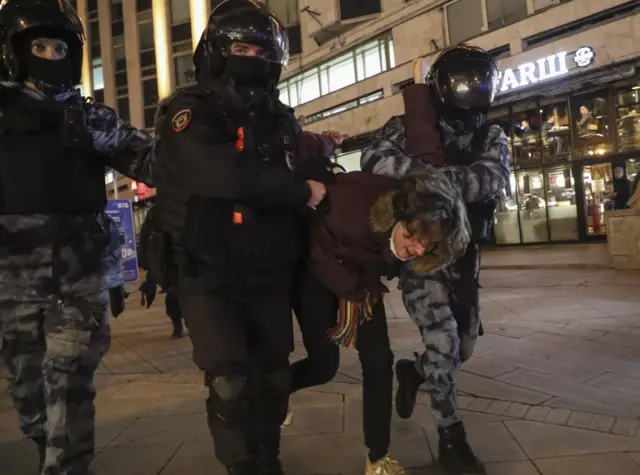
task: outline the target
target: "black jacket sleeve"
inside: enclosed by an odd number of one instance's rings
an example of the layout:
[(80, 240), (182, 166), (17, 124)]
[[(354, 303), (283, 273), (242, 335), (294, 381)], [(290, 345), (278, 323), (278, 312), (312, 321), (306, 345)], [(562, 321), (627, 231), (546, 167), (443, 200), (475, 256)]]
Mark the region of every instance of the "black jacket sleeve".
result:
[(310, 189), (304, 179), (290, 171), (278, 168), (260, 161), (248, 151), (238, 152), (235, 145), (236, 137), (230, 137), (225, 124), (220, 115), (202, 98), (195, 94), (184, 93), (176, 95), (167, 107), (166, 119), (162, 125), (160, 145), (167, 170), (178, 185), (194, 194), (207, 198), (235, 200), (256, 206), (305, 206), (310, 196)]

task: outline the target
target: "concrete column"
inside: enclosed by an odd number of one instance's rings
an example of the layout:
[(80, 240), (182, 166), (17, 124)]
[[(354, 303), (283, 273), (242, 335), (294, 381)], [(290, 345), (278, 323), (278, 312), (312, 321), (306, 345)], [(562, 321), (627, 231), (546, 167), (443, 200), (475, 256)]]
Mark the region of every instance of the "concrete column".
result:
[(111, 6), (111, 0), (98, 0), (98, 12), (101, 53), (104, 82), (104, 103), (109, 106), (116, 108), (117, 106), (115, 82), (115, 58), (113, 52), (112, 23)]
[(144, 102), (140, 56), (140, 39), (136, 3), (133, 1), (124, 1), (123, 6), (124, 34), (125, 38), (125, 53), (127, 68), (127, 73), (128, 93), (130, 113), (130, 120), (131, 124), (138, 128), (144, 128)]
[(156, 66), (159, 100), (166, 98), (174, 88), (174, 66), (171, 48), (170, 19), (170, 7), (169, 0), (153, 0), (152, 5), (155, 48)]
[(84, 97), (94, 97), (93, 73), (93, 69), (92, 65), (93, 61), (92, 54), (92, 39), (89, 25), (88, 6), (88, 0), (77, 0), (77, 12), (83, 24), (85, 32), (85, 42), (83, 46), (82, 79), (81, 81)]
[(195, 50), (208, 21), (208, 0), (190, 0), (191, 29), (192, 35), (193, 50)]

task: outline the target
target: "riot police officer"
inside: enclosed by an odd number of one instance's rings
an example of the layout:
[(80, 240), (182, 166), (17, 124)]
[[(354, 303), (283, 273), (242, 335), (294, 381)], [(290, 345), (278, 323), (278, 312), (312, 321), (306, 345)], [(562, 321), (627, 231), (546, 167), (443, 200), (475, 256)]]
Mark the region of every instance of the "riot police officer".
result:
[(231, 0), (220, 3), (213, 11), (194, 58), (198, 84), (178, 91), (160, 106), (156, 120), (156, 167), (153, 174), (157, 182), (156, 226), (165, 233), (178, 266), (178, 297), (194, 348), (194, 361), (204, 372), (209, 394), (206, 406), (210, 431), (214, 440), (216, 456), (231, 474), (280, 474), (279, 450), (280, 428), (287, 411), (290, 375), (288, 357), (293, 348), (289, 282), (297, 250), (298, 211), (318, 205), (326, 192), (323, 184), (303, 179), (293, 171), (295, 140), (300, 129), (291, 111), (279, 101), (276, 86), (288, 56), (288, 42), (285, 29), (268, 6), (256, 0)]
[[(458, 392), (456, 376), (460, 363), (471, 357), (480, 329), (478, 293), (479, 245), (489, 237), (496, 197), (508, 185), (510, 156), (507, 137), (499, 126), (487, 124), (487, 113), (496, 93), (498, 70), (493, 58), (482, 49), (461, 44), (443, 51), (431, 66), (426, 80), (429, 103), (435, 105), (436, 126), (444, 148), (444, 171), (454, 185), (458, 187), (467, 206), (467, 213), (472, 231), (472, 239), (465, 255), (444, 270), (417, 276), (408, 266), (404, 268), (400, 282), (405, 308), (422, 333), (425, 351), (416, 361), (400, 360), (395, 367), (399, 385), (396, 397), (396, 409), (401, 418), (409, 418), (414, 408), (418, 389), (424, 383), (430, 395), (432, 411), (439, 431), (439, 461), (448, 473), (484, 473), (484, 468), (469, 446), (458, 408)], [(379, 132), (371, 146), (362, 154), (362, 170), (398, 177), (413, 169), (426, 166), (415, 154), (408, 153), (410, 118), (393, 117)]]
[(101, 298), (102, 255), (109, 239), (103, 220), (106, 197), (104, 182), (105, 165), (149, 185), (149, 166), (153, 142), (148, 135), (124, 123), (111, 108), (85, 101), (75, 87), (80, 83), (84, 34), (82, 22), (67, 1), (26, 0), (5, 3), (0, 10), (0, 154), (0, 344), (2, 359), (8, 370), (11, 397), (18, 412), (22, 431), (39, 445), (43, 475), (85, 475), (94, 453), (94, 396), (93, 375), (105, 350), (102, 325), (104, 304)]

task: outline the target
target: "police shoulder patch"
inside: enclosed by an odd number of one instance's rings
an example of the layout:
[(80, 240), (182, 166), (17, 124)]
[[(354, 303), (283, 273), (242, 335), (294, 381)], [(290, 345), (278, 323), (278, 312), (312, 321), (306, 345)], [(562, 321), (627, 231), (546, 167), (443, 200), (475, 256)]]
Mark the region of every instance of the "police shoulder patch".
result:
[(175, 132), (181, 132), (185, 130), (188, 126), (190, 122), (192, 117), (192, 113), (191, 109), (183, 109), (175, 114), (172, 119), (172, 127)]

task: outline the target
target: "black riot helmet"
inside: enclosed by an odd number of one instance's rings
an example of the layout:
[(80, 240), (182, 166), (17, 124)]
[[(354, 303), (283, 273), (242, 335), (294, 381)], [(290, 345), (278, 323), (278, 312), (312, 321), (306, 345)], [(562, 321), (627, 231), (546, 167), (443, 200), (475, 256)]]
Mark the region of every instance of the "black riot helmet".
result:
[(194, 54), (194, 63), (198, 76), (203, 73), (216, 77), (226, 73), (240, 85), (257, 86), (265, 86), (269, 83), (277, 84), (283, 67), (287, 67), (289, 55), (289, 42), (286, 30), (275, 14), (265, 3), (255, 0), (226, 0), (214, 8), (209, 18), (208, 25)]
[(493, 58), (485, 51), (480, 48), (468, 45), (458, 45), (445, 50), (438, 56), (428, 72), (426, 81), (430, 86), (439, 107), (440, 114), (446, 123), (459, 133), (470, 133), (484, 125), (489, 108), (493, 101), (497, 92), (499, 71)]
[[(10, 0), (0, 8), (0, 80), (17, 82), (32, 81), (42, 92), (61, 92), (70, 90), (81, 82), (83, 51), (85, 37), (83, 25), (74, 8), (65, 0)], [(49, 60), (38, 58), (31, 54), (31, 41), (38, 38), (62, 39), (69, 47), (64, 60)]]

